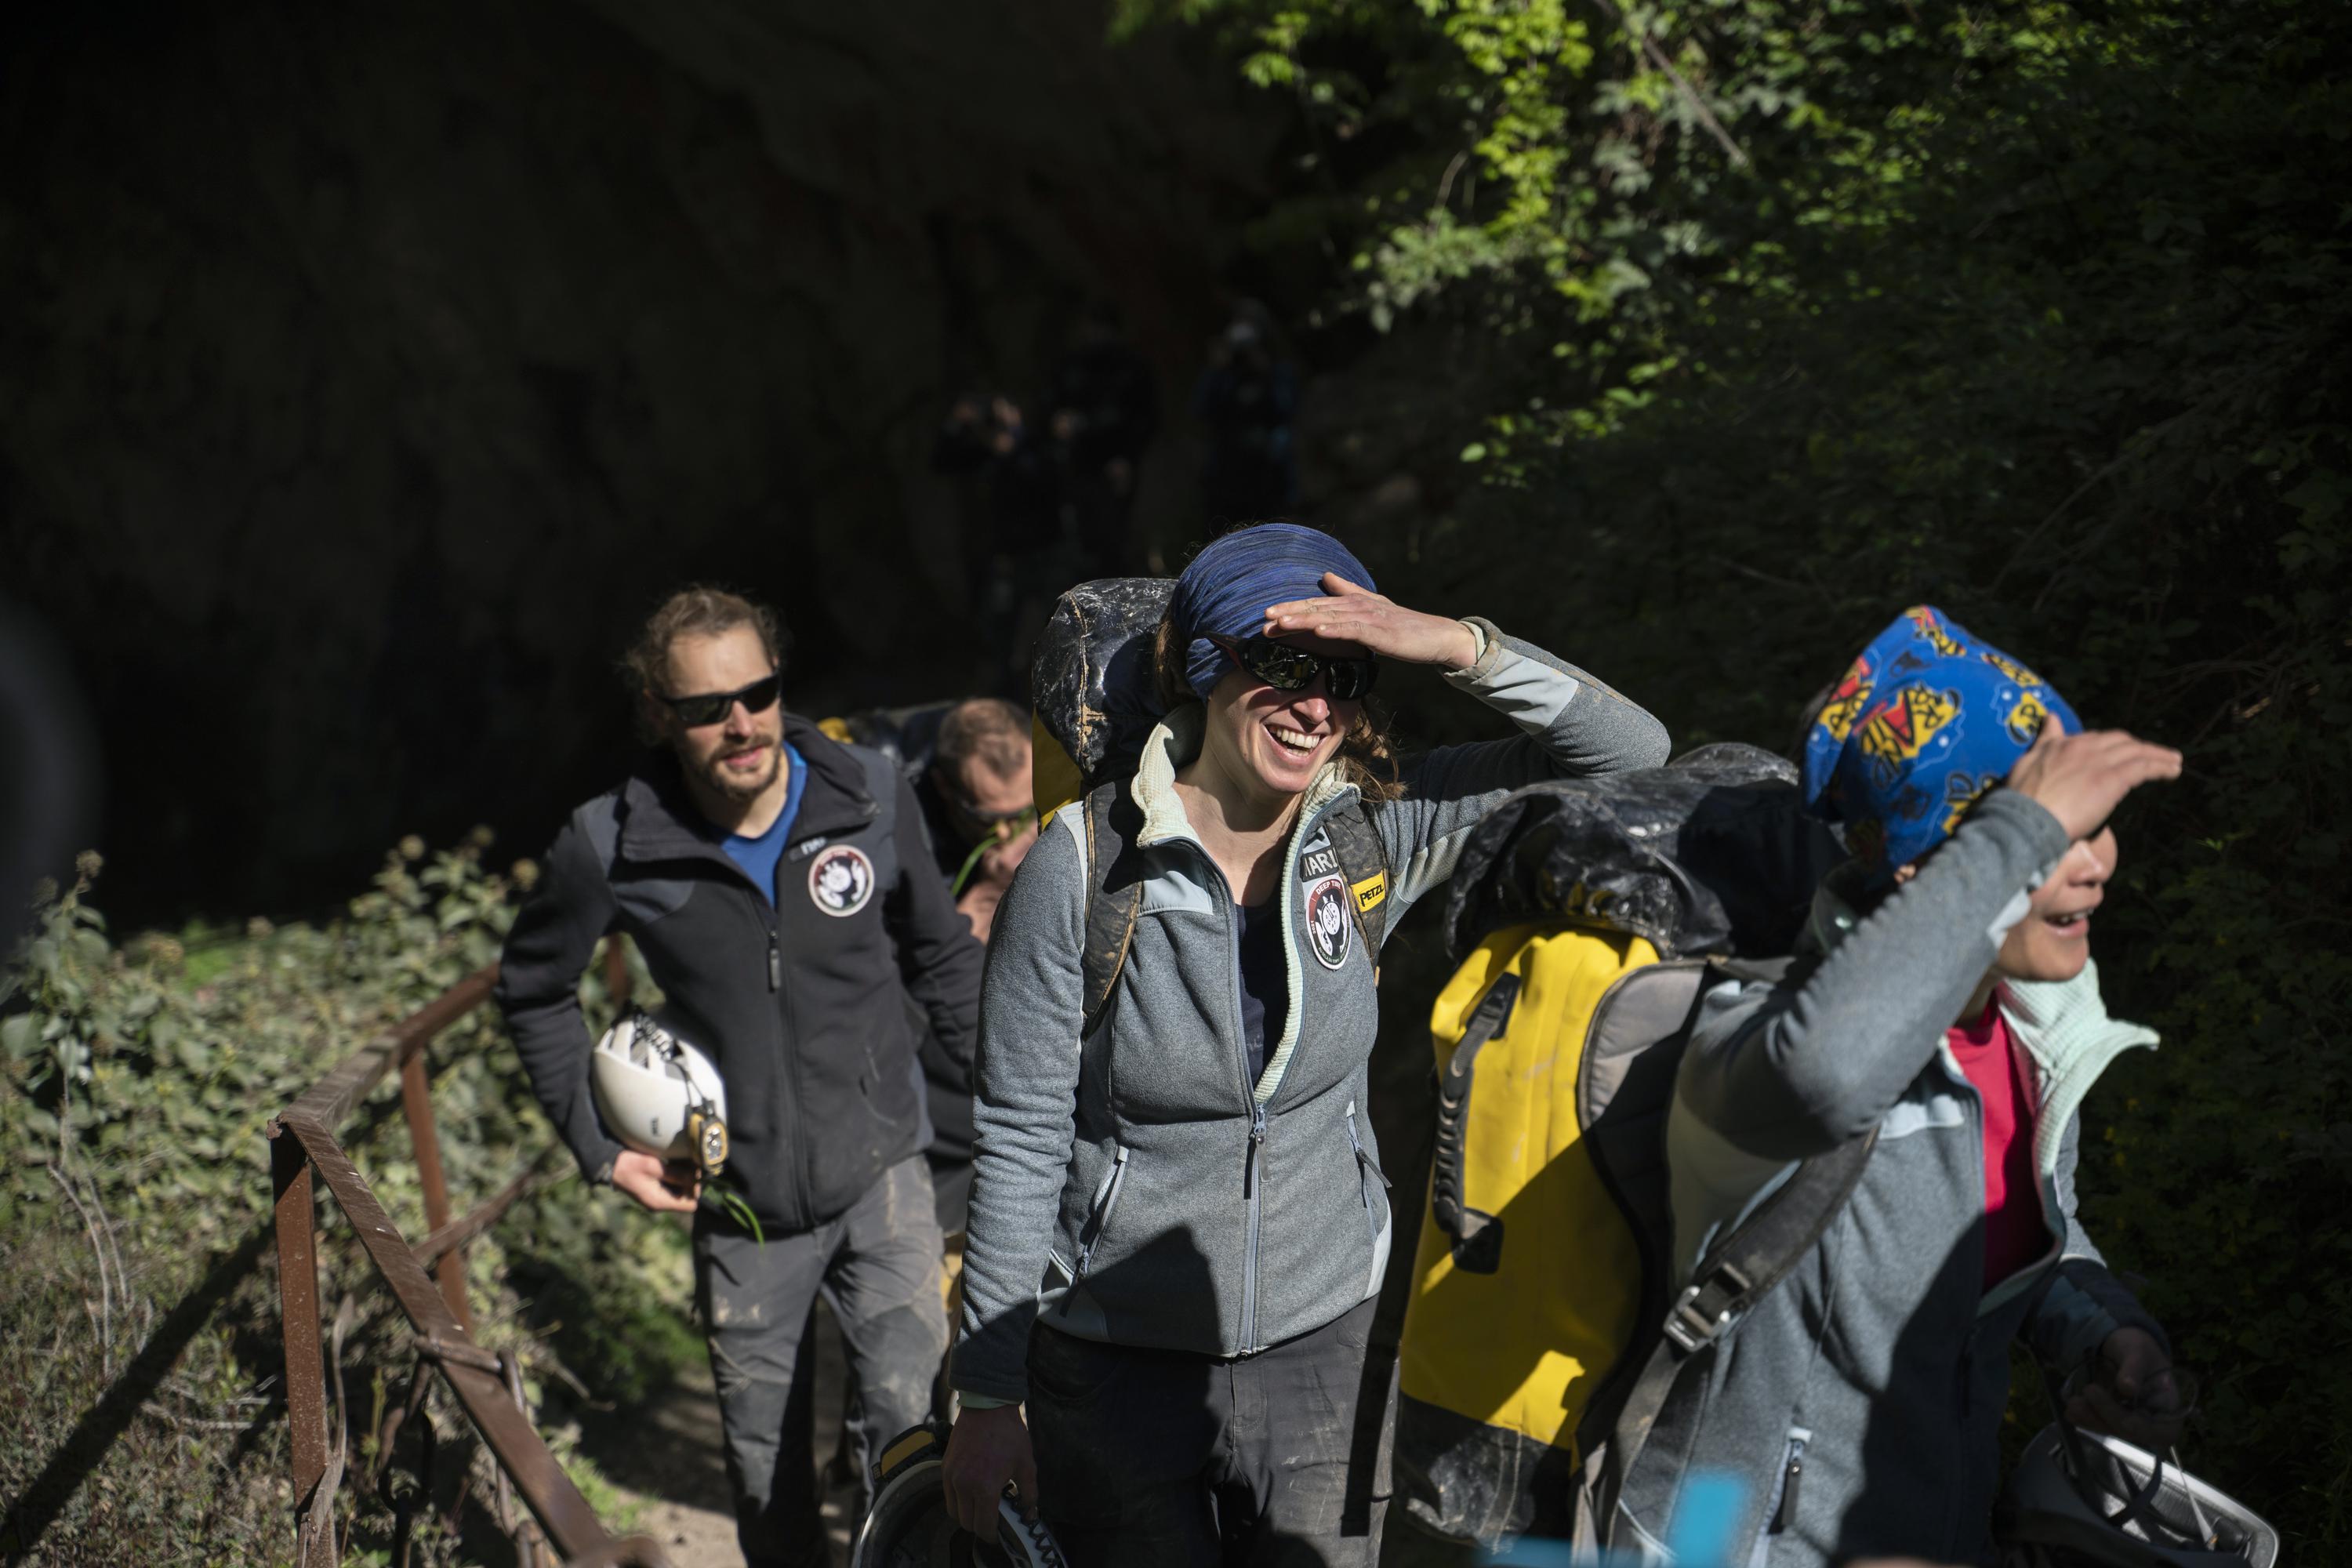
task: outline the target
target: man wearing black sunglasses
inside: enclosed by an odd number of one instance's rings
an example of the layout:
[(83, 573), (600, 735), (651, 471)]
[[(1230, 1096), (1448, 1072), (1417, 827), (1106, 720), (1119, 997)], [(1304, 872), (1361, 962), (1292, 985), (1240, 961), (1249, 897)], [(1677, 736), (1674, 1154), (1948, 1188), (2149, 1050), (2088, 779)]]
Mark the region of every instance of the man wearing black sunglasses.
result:
[[(862, 1392), (859, 1435), (867, 1452), (929, 1415), (931, 1386), (945, 1348), (939, 1232), (923, 1152), (930, 1137), (914, 1065), (919, 1027), (969, 1071), (982, 953), (934, 868), (910, 789), (881, 752), (838, 743), (782, 705), (781, 631), (772, 614), (732, 595), (698, 587), (673, 595), (651, 618), (625, 665), (652, 753), (619, 787), (583, 805), (559, 835), (506, 945), (498, 994), (537, 1096), (591, 1180), (614, 1185), (650, 1210), (694, 1212), (697, 1279), (720, 1405), (743, 1553), (751, 1565), (826, 1562), (807, 1426), (785, 1420), (804, 1325), (820, 1289), (839, 1319)], [(677, 1026), (715, 1061), (725, 1087), (730, 1152), (718, 1180), (754, 1227), (706, 1202), (694, 1171), (622, 1146), (600, 1122), (589, 1088), (591, 1045), (575, 989), (601, 938), (616, 930), (634, 938)]]

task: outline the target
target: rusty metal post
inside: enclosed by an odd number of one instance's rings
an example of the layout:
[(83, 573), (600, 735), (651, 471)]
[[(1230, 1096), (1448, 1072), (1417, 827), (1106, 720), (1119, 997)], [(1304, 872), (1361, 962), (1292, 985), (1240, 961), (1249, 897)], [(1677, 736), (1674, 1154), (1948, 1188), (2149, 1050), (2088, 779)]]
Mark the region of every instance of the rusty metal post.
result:
[[(425, 1050), (419, 1049), (401, 1068), (403, 1105), (421, 1181), (428, 1231), (437, 1230), (449, 1222), (449, 1206), (431, 1099)], [(470, 1332), (472, 1328), (466, 1288), (464, 1247), (460, 1244), (437, 1259), (433, 1269), (443, 1298), (456, 1320)]]
[(625, 1010), (629, 1005), (633, 983), (627, 962), (625, 935), (615, 932), (605, 937), (603, 958), (604, 984), (608, 997), (616, 1013)]
[[(291, 1443), (294, 1508), (299, 1519), (327, 1469), (329, 1449), (315, 1246), (311, 1168), (304, 1146), (275, 1121), (270, 1130), (285, 1381)], [(330, 1531), (310, 1536), (297, 1549), (305, 1554), (296, 1568), (333, 1568), (333, 1533)]]

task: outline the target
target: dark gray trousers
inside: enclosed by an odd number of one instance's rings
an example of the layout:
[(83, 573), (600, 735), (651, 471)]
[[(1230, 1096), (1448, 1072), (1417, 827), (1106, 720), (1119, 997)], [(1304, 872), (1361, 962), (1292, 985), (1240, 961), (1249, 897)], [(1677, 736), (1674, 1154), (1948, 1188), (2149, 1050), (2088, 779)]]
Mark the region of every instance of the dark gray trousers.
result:
[(830, 1560), (807, 1419), (789, 1413), (795, 1370), (814, 1297), (823, 1291), (839, 1324), (862, 1395), (857, 1419), (860, 1457), (869, 1460), (896, 1434), (929, 1418), (932, 1388), (948, 1340), (940, 1282), (941, 1243), (926, 1163), (919, 1156), (893, 1167), (844, 1215), (810, 1231), (769, 1237), (764, 1243), (700, 1211), (694, 1247), (698, 1296), (719, 1395), (741, 1551), (751, 1568), (824, 1568)]
[(1041, 1325), (1031, 1337), (1027, 1416), (1037, 1458), (1040, 1511), (1076, 1568), (1374, 1568), (1389, 1496), (1387, 1437), (1391, 1370), (1386, 1358), (1370, 1355), (1375, 1303), (1368, 1301), (1326, 1327), (1249, 1357), (1235, 1360), (1088, 1342)]

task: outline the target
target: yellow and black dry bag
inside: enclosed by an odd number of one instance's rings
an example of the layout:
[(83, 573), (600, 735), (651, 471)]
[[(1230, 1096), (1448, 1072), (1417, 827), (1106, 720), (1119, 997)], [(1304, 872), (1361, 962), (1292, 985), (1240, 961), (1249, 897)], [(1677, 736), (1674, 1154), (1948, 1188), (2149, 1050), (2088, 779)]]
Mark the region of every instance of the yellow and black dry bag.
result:
[(1665, 1306), (1669, 1236), (1663, 1133), (1676, 1067), (1699, 994), (1729, 955), (1789, 952), (1813, 886), (1838, 857), (1836, 843), (1801, 813), (1789, 764), (1752, 747), (1712, 746), (1658, 769), (1604, 779), (1546, 782), (1514, 795), (1482, 824), (1465, 847), (1449, 894), (1446, 930), (1459, 965), (1431, 1014), (1440, 1108), (1429, 1207), (1421, 1232), (1402, 1345), (1396, 1455), (1399, 1498), (1414, 1526), (1463, 1542), (1575, 1534), (1581, 1458), (1606, 1428)]

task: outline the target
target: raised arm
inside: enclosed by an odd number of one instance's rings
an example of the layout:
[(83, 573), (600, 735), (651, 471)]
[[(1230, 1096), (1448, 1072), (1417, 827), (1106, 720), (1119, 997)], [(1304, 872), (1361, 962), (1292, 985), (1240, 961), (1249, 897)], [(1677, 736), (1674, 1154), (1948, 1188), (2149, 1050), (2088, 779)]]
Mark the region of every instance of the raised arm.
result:
[(1406, 907), (1451, 876), (1465, 841), (1481, 819), (1513, 791), (1548, 778), (1593, 776), (1664, 764), (1671, 746), (1665, 728), (1652, 714), (1579, 668), (1532, 645), (1506, 636), (1490, 623), (1473, 616), (1465, 622), (1477, 639), (1477, 656), (1469, 666), (1446, 672), (1446, 680), (1509, 719), (1522, 733), (1507, 739), (1443, 747), (1418, 760), (1406, 770), (1403, 795), (1376, 813), (1390, 856), (1393, 895)]
[(1663, 764), (1668, 759), (1669, 737), (1657, 719), (1582, 670), (1475, 617), (1457, 620), (1412, 611), (1328, 574), (1325, 596), (1273, 605), (1267, 610), (1267, 635), (1303, 634), (1358, 643), (1377, 656), (1439, 667), (1448, 681), (1507, 717), (1522, 733), (1511, 739), (1441, 748), (1407, 770), (1402, 795), (1375, 813), (1391, 866), (1391, 931), (1402, 910), (1451, 875), (1464, 842), (1479, 819), (1514, 790), (1546, 778), (1589, 776)]
[(1826, 1152), (1878, 1122), (1927, 1063), (1992, 963), (2003, 935), (2026, 913), (2028, 892), (2067, 851), (2072, 840), (2051, 812), (2016, 791), (1997, 791), (1981, 803), (1919, 871), (1853, 927), (1799, 986), (1774, 989), (1758, 1007), (1754, 987), (1721, 986), (1706, 997), (1678, 1079), (1679, 1107), (1737, 1153), (1769, 1162), (1788, 1162)]
[(592, 1043), (577, 995), (580, 978), (616, 913), (610, 884), (576, 816), (561, 830), (542, 862), (541, 879), (516, 918), (505, 942), (496, 995), (536, 1097), (591, 1183), (608, 1182), (623, 1146), (607, 1135), (594, 1109), (588, 1086)]
[(1085, 855), (1069, 822), (1056, 819), (1041, 833), (1001, 903), (987, 953), (977, 1067), (975, 1173), (968, 1218), (961, 1339), (951, 1363), (953, 1385), (972, 1403), (1025, 1399), (1027, 1348), (1072, 1146), (1080, 1063)]

